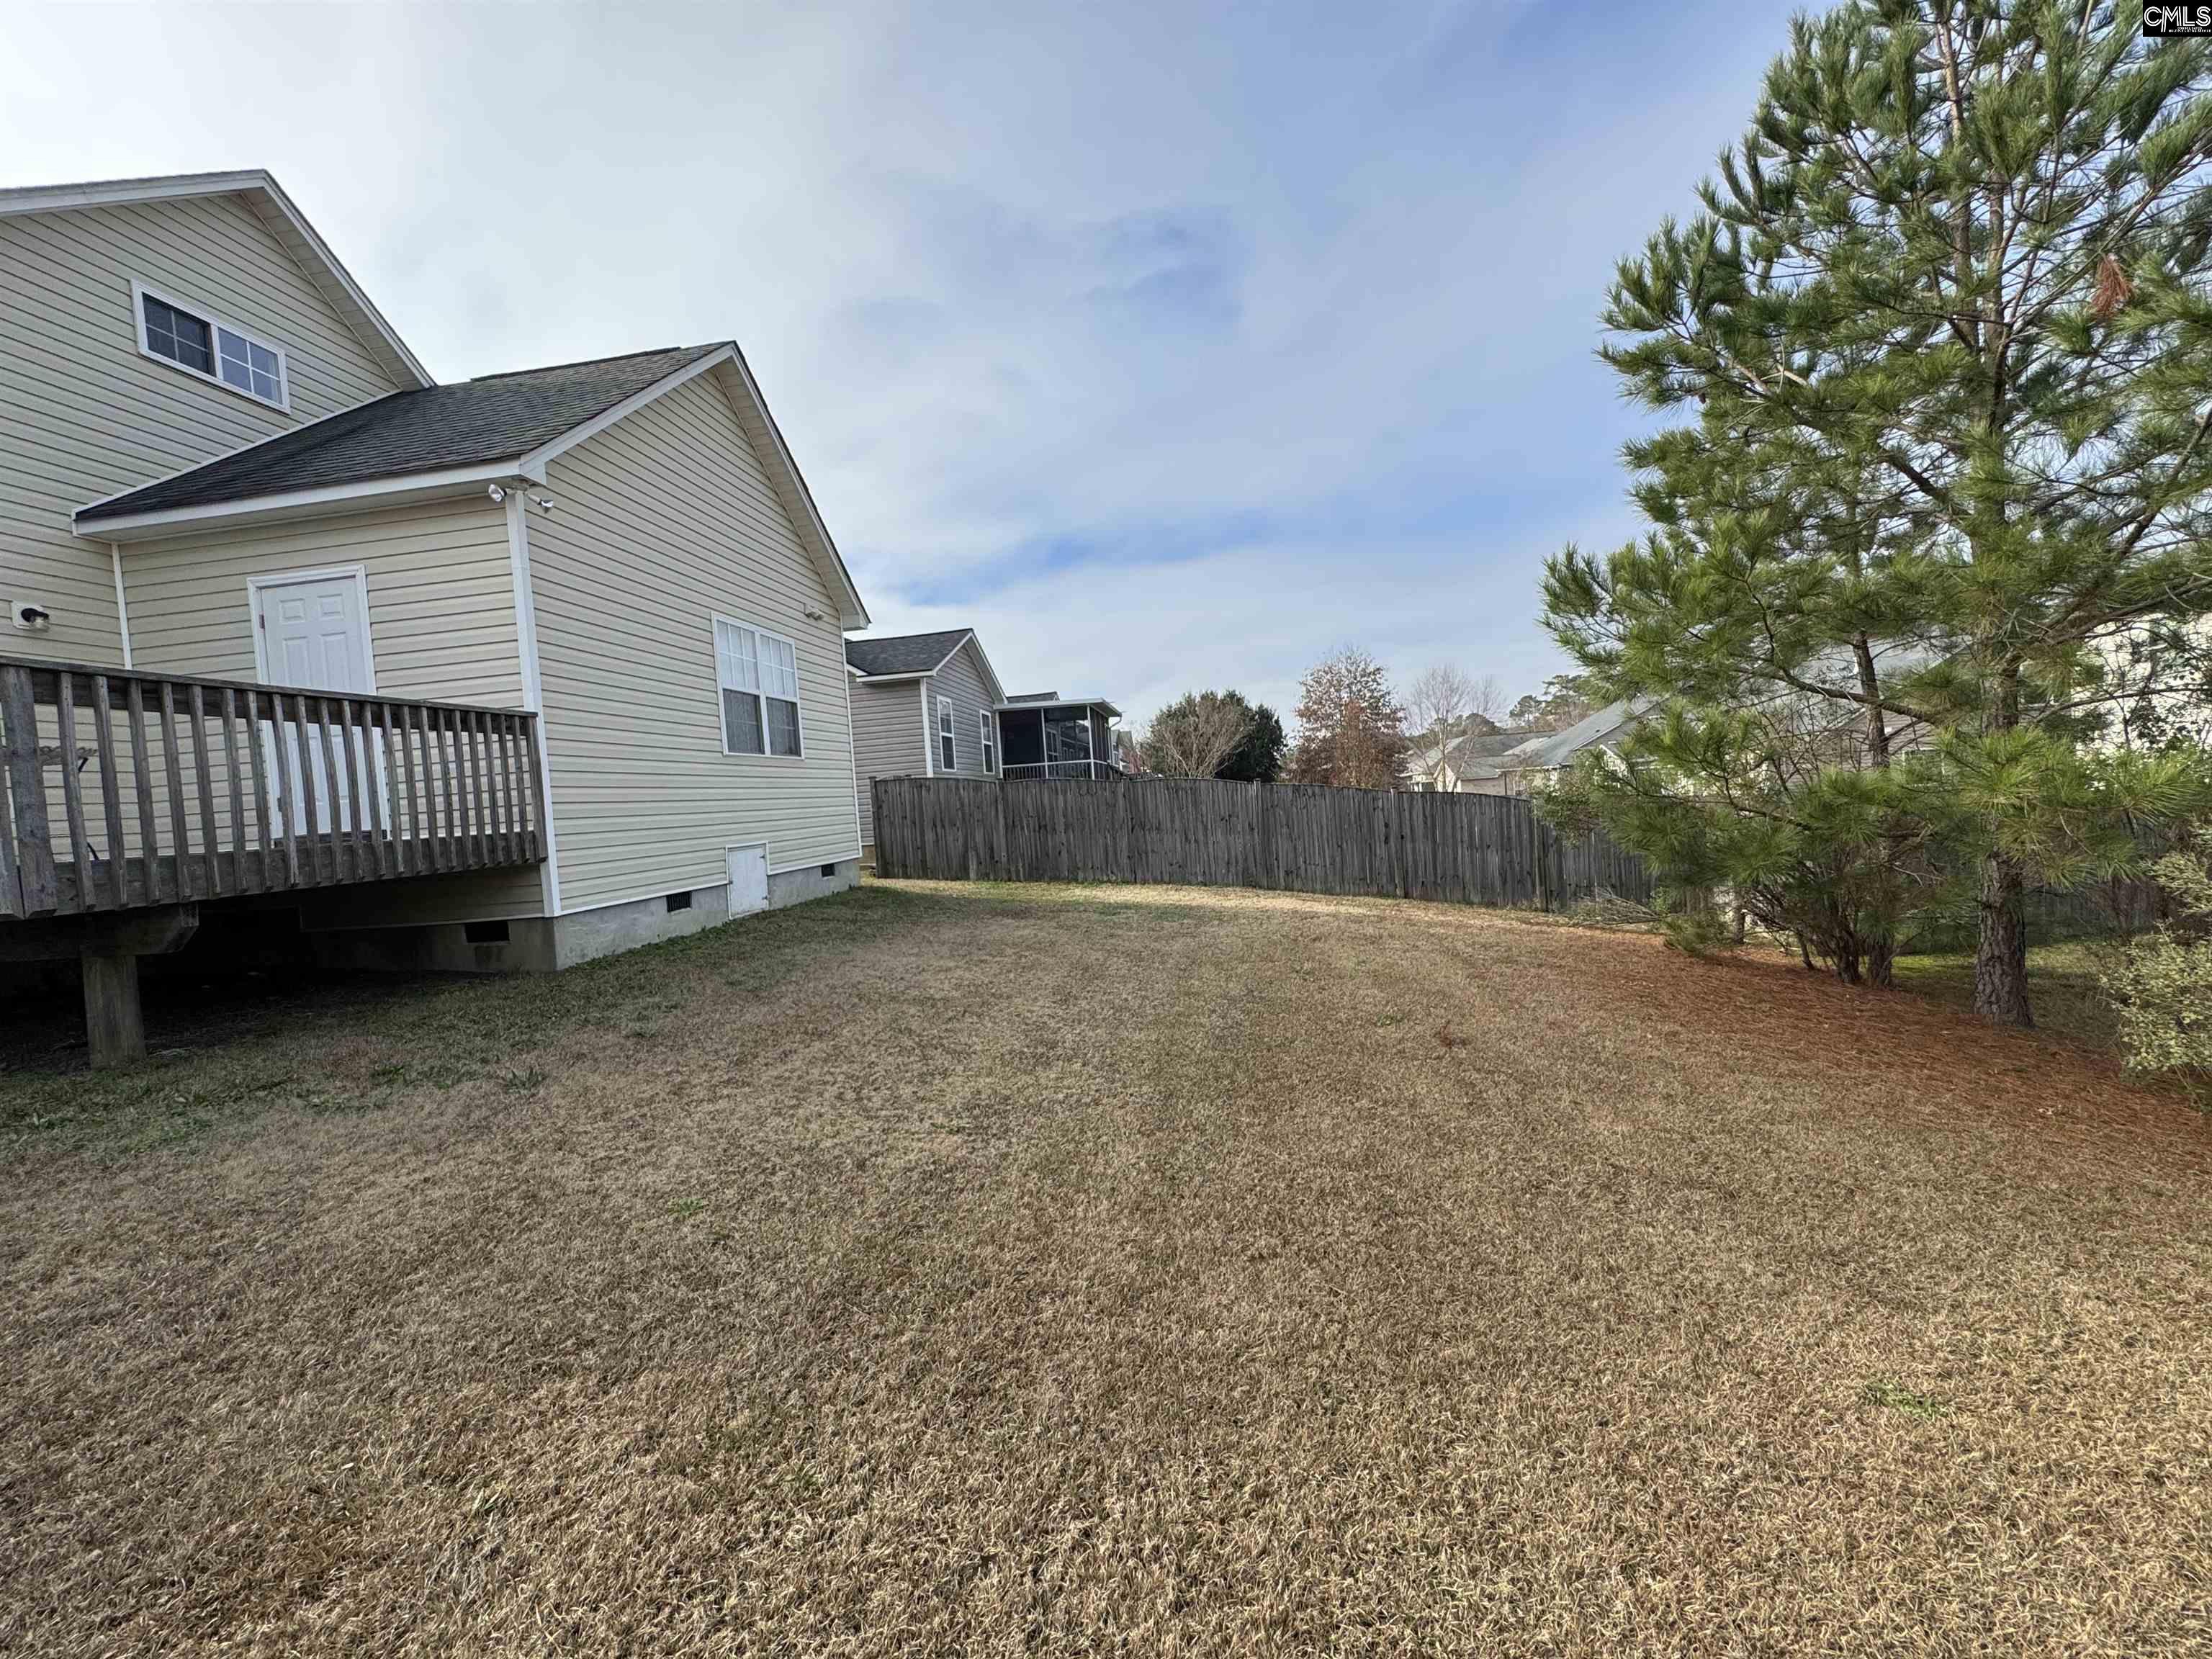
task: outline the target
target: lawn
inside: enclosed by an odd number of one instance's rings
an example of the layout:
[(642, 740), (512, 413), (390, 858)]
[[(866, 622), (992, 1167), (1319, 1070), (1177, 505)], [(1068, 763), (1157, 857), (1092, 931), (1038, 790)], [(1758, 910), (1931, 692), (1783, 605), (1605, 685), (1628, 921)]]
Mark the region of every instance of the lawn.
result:
[(0, 1095), (0, 1650), (44, 1655), (801, 1653), (2162, 1654), (2212, 1641), (2212, 1129), (2068, 1039), (1988, 1032), (1934, 998), (1846, 990), (1774, 958), (1687, 962), (1651, 939), (1443, 906), (1190, 890), (870, 887), (545, 981), (358, 981), (149, 994), (161, 1065), (131, 1078), (89, 1077), (35, 1009), (5, 1033)]

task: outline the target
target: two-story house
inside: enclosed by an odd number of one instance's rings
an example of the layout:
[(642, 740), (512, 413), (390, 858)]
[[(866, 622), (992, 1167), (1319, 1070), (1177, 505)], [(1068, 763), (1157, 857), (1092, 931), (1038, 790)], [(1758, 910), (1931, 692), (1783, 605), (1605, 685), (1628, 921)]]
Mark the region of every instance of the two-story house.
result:
[(871, 783), (880, 776), (935, 776), (1016, 781), (1119, 775), (1111, 727), (1120, 711), (1104, 698), (1063, 698), (1054, 692), (1007, 696), (974, 629), (953, 629), (913, 635), (850, 639), (845, 643), (852, 697), (857, 794), (864, 860), (872, 864), (874, 837)]
[(725, 340), (439, 385), (269, 174), (256, 171), (0, 191), (0, 956), (81, 955), (97, 1059), (127, 1058), (137, 1042), (135, 953), (172, 946), (210, 904), (283, 911), (335, 959), (449, 967), (549, 969), (853, 884), (860, 850), (844, 633), (867, 613), (738, 348)]

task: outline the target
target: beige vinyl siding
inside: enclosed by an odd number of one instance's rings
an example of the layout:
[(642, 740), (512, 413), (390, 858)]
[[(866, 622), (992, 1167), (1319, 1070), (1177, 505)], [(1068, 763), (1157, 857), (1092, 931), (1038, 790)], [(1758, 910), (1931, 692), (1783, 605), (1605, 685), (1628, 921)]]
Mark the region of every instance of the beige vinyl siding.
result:
[[(258, 678), (249, 579), (356, 566), (365, 568), (372, 660), (379, 694), (514, 708), (525, 706), (504, 510), (476, 496), (268, 526), (251, 526), (130, 544), (122, 552), (137, 668), (255, 683)], [(308, 899), (307, 925), (337, 925), (337, 915), (386, 922), (542, 915), (544, 906), (536, 870), (476, 873), (354, 895)], [(220, 753), (212, 756), (216, 815), (228, 830), (228, 780)], [(166, 788), (157, 777), (155, 790), (166, 813)]]
[[(70, 515), (76, 507), (399, 388), (241, 197), (224, 196), (0, 217), (0, 598), (35, 599), (54, 613), (46, 635), (0, 629), (0, 653), (104, 663), (119, 663), (122, 649), (107, 545), (72, 535)], [(178, 370), (139, 352), (131, 285), (136, 279), (285, 348), (291, 408), (288, 413)]]
[(366, 568), (372, 652), (380, 693), (511, 707), (523, 706), (507, 532), (504, 511), (479, 494), (465, 498), (267, 526), (248, 526), (125, 545), (121, 555), (137, 668), (252, 681), (258, 678), (248, 579), (358, 564)]
[(983, 772), (979, 715), (991, 708), (994, 699), (975, 654), (972, 640), (963, 643), (944, 666), (927, 680), (933, 761), (940, 775), (945, 770), (934, 746), (937, 730), (937, 704), (939, 697), (950, 697), (953, 705), (953, 726), (956, 764), (951, 775), (979, 779), (990, 775)]
[(855, 768), (863, 844), (873, 844), (871, 783), (878, 776), (925, 775), (929, 768), (928, 745), (924, 740), (921, 681), (910, 679), (880, 684), (857, 682), (851, 686)]
[[(564, 911), (726, 881), (729, 845), (765, 842), (771, 872), (852, 858), (856, 851), (851, 718), (837, 602), (799, 541), (718, 380), (706, 374), (647, 405), (552, 463), (548, 492), (558, 501), (553, 514), (530, 514), (528, 528), (562, 902)], [(804, 753), (800, 758), (724, 755), (714, 629), (716, 614), (783, 635), (796, 643)]]

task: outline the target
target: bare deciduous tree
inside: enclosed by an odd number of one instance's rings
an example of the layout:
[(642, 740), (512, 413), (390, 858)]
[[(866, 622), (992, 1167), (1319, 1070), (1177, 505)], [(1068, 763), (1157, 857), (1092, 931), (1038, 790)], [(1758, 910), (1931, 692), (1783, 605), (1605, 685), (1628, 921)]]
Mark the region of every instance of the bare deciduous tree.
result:
[(1404, 704), (1410, 726), (1426, 741), (1425, 781), (1432, 785), (1439, 780), (1449, 744), (1474, 730), (1492, 728), (1506, 702), (1502, 686), (1494, 674), (1471, 676), (1455, 665), (1436, 664), (1423, 671), (1409, 685)]
[(1210, 691), (1188, 695), (1159, 711), (1147, 727), (1141, 744), (1146, 769), (1163, 775), (1212, 778), (1243, 739), (1249, 723), (1249, 712), (1242, 702)]

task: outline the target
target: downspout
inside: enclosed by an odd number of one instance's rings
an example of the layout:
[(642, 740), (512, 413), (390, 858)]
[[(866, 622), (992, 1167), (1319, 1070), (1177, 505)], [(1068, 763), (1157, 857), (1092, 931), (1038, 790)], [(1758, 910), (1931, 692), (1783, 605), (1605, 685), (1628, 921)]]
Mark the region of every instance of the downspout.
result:
[(124, 580), (118, 544), (110, 541), (111, 568), (118, 610), (123, 666), (128, 670), (134, 666)]
[(557, 839), (547, 734), (543, 706), (542, 680), (531, 571), (525, 490), (516, 487), (505, 495), (520, 675), (524, 707), (536, 715), (539, 794), (545, 805), (545, 823), (542, 827), (544, 856), (540, 872), (541, 898), (546, 916), (556, 917), (562, 914), (557, 856)]

